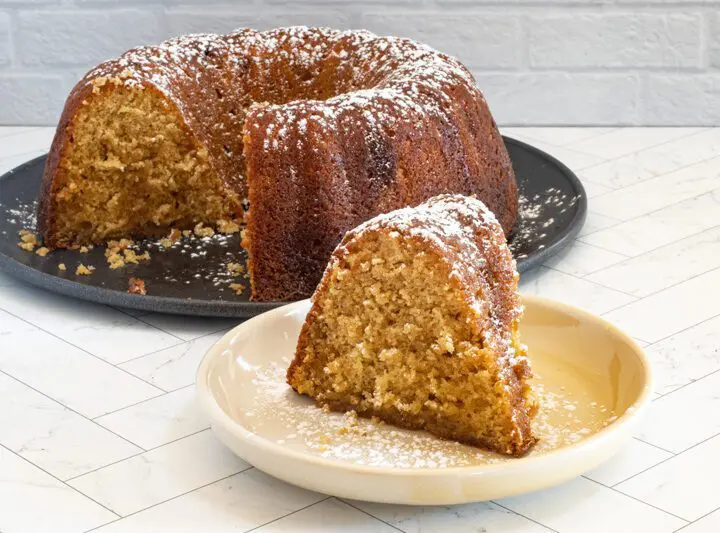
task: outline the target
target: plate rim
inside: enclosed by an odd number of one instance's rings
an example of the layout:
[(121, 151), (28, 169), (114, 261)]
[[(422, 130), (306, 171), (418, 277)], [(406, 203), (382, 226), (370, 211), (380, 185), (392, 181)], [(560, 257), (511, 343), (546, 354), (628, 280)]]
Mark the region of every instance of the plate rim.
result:
[(424, 467), (420, 468), (399, 468), (356, 464), (337, 459), (320, 457), (284, 447), (247, 429), (228, 415), (215, 400), (208, 384), (209, 369), (213, 359), (219, 356), (229, 340), (241, 329), (251, 329), (256, 321), (263, 320), (262, 315), (296, 312), (297, 308), (309, 305), (310, 299), (294, 302), (274, 309), (245, 321), (223, 335), (203, 356), (195, 375), (196, 398), (210, 418), (211, 427), (215, 433), (215, 423), (231, 433), (240, 432), (241, 438), (265, 453), (276, 453), (286, 459), (295, 460), (315, 466), (367, 475), (385, 475), (393, 477), (429, 477), (457, 474), (471, 476), (513, 471), (519, 468), (525, 469), (542, 468), (545, 463), (552, 463), (559, 457), (575, 456), (590, 452), (614, 437), (630, 438), (630, 430), (647, 411), (652, 400), (653, 380), (652, 366), (646, 353), (635, 340), (612, 323), (586, 310), (553, 299), (521, 293), (522, 303), (554, 308), (566, 313), (573, 313), (600, 324), (619, 337), (632, 348), (644, 371), (645, 383), (639, 397), (616, 420), (585, 439), (541, 455), (521, 457), (512, 461), (492, 464), (460, 466), (441, 468)]
[[(82, 300), (123, 308), (180, 315), (237, 318), (246, 319), (283, 306), (289, 302), (280, 301), (264, 302), (221, 300), (206, 300), (157, 295), (139, 295), (115, 290), (60, 277), (28, 266), (0, 252), (0, 269), (18, 279), (45, 290)], [(550, 162), (563, 174), (579, 199), (578, 208), (575, 214), (554, 242), (524, 259), (517, 262), (518, 271), (522, 273), (537, 267), (569, 245), (581, 230), (587, 216), (588, 197), (582, 183), (572, 170), (552, 155), (521, 140), (502, 135), (503, 141), (507, 144), (513, 144)], [(0, 180), (22, 171), (49, 155), (47, 153), (35, 157), (0, 175)]]

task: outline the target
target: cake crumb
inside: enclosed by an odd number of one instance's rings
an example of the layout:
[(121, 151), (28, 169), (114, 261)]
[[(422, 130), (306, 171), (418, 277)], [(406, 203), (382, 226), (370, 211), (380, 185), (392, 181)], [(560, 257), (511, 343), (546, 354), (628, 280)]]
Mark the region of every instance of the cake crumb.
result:
[(46, 256), (49, 252), (50, 251), (46, 246), (45, 248), (44, 246), (39, 248), (34, 252), (38, 255), (42, 257)]
[(230, 283), (230, 288), (234, 291), (236, 295), (241, 295), (245, 289), (245, 285), (244, 284), (236, 283), (232, 283), (231, 285)]
[(26, 229), (22, 229), (17, 233), (20, 237), (20, 242), (17, 243), (19, 247), (26, 251), (33, 251), (35, 247), (40, 245), (40, 242), (37, 236), (32, 232)]
[(94, 266), (85, 266), (84, 264), (80, 263), (77, 267), (75, 273), (77, 275), (91, 275), (95, 268)]
[(89, 245), (87, 246), (81, 246), (79, 250), (80, 252), (81, 253), (87, 253), (91, 250), (93, 249), (93, 245)]
[(168, 236), (160, 240), (160, 243), (163, 247), (168, 248), (170, 247), (181, 238), (182, 234), (180, 230), (176, 228), (172, 228)]
[(130, 249), (123, 249), (124, 261), (125, 264), (137, 264), (141, 261), (150, 261), (150, 255), (148, 251), (146, 251), (142, 254), (137, 254), (134, 250)]
[(239, 263), (229, 263), (228, 262), (227, 267), (228, 272), (234, 276), (238, 276), (244, 273), (245, 269), (243, 265)]
[(188, 237), (190, 236), (192, 232), (189, 230), (183, 230), (182, 233), (183, 236)]
[(65, 264), (64, 263), (60, 263), (58, 266), (58, 269), (61, 271), (66, 271), (67, 269)]
[(115, 251), (124, 250), (134, 244), (132, 240), (123, 238), (119, 240), (109, 240), (107, 243), (107, 249), (105, 253), (107, 257), (109, 251)]
[(119, 240), (111, 240), (107, 242), (107, 248), (105, 251), (105, 257), (111, 269), (115, 269), (120, 268), (129, 264), (137, 264), (141, 261), (150, 261), (150, 255), (148, 251), (139, 254), (129, 247), (135, 243), (132, 240), (123, 238)]
[(111, 269), (116, 269), (125, 266), (125, 262), (121, 254), (112, 251), (108, 255), (108, 250), (106, 250), (106, 258), (109, 265)]
[(91, 83), (93, 87), (92, 92), (93, 94), (97, 94), (101, 92), (101, 88), (106, 84), (109, 78), (106, 76), (98, 76), (98, 77), (94, 79)]
[(205, 227), (203, 223), (201, 222), (194, 226), (193, 232), (196, 236), (201, 237), (208, 237), (213, 236), (215, 232), (212, 227)]
[(230, 220), (221, 220), (217, 222), (218, 232), (225, 234), (230, 234), (239, 232), (240, 228), (239, 224), (237, 222)]
[(128, 293), (134, 294), (145, 295), (147, 294), (144, 280), (140, 278), (130, 277), (129, 282)]

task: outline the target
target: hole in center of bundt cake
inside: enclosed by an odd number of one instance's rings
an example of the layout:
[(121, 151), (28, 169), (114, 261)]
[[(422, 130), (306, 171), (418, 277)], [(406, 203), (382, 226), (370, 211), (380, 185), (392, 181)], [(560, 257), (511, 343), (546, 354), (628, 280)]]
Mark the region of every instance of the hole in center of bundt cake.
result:
[(65, 156), (62, 160), (57, 188), (55, 212), (58, 244), (101, 242), (110, 238), (153, 234), (170, 227), (189, 227), (199, 222), (214, 224), (220, 220), (237, 218), (241, 199), (227, 190), (210, 165), (208, 152), (188, 131), (177, 110), (163, 98), (151, 90), (106, 90), (92, 97), (92, 105), (82, 105), (72, 123), (74, 142), (67, 145)]

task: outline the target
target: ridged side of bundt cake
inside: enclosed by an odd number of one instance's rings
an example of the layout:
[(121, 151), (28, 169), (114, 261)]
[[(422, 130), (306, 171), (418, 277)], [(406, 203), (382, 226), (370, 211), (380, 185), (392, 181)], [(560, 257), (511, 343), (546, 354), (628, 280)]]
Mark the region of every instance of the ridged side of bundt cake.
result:
[(242, 29), (227, 35), (192, 35), (133, 50), (90, 71), (75, 87), (65, 106), (46, 167), (39, 209), (39, 225), (47, 246), (60, 247), (96, 242), (120, 236), (139, 236), (220, 219), (241, 219), (249, 201), (243, 244), (249, 250), (252, 297), (258, 300), (283, 300), (307, 297), (317, 284), (331, 252), (347, 230), (380, 213), (421, 202), (438, 193), (477, 194), (497, 216), (508, 233), (517, 215), (517, 190), (508, 154), (485, 102), (468, 71), (456, 60), (410, 40), (376, 36), (368, 32), (293, 27), (263, 32)]
[(353, 410), (364, 416), (376, 416), (389, 423), (412, 429), (425, 429), (437, 435), (513, 455), (523, 455), (535, 441), (530, 424), (537, 408), (527, 381), (531, 373), (517, 330), (522, 310), (517, 292), (518, 276), (502, 230), (492, 213), (477, 199), (454, 195), (441, 195), (415, 208), (406, 208), (378, 216), (349, 232), (334, 252), (299, 336), (295, 357), (287, 373), (288, 383), (297, 391), (337, 411)]

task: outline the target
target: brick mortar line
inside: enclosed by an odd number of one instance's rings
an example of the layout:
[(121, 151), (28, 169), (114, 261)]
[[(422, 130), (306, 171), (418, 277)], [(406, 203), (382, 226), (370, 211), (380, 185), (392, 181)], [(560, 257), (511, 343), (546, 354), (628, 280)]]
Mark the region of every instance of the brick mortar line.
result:
[[(410, 10), (419, 15), (435, 14), (439, 11), (462, 15), (468, 13), (489, 14), (509, 13), (513, 15), (528, 13), (545, 15), (541, 18), (566, 17), (569, 9), (573, 14), (589, 14), (601, 17), (612, 15), (685, 15), (688, 9), (693, 9), (692, 14), (704, 14), (704, 8), (717, 4), (701, 0), (685, 2), (679, 1), (672, 1), (659, 4), (649, 4), (640, 0), (633, 2), (594, 4), (584, 4), (567, 0), (550, 0), (540, 3), (529, 0), (520, 0), (509, 2), (502, 0), (488, 0), (479, 2), (444, 0), (439, 2), (415, 5), (411, 2), (395, 2), (379, 0), (364, 4), (366, 11), (360, 14), (381, 15), (385, 13), (396, 14), (404, 14)], [(100, 0), (71, 5), (63, 5), (51, 0), (30, 6), (18, 0), (4, 5), (3, 10), (44, 13), (65, 12), (91, 12), (131, 10), (156, 11), (163, 13), (198, 11), (208, 7), (217, 8), (221, 15), (239, 5), (229, 0), (212, 2), (210, 6), (198, 1), (180, 4), (161, 1), (148, 3), (141, 0), (128, 0), (119, 7), (104, 9), (108, 5)], [(271, 0), (266, 2), (240, 3), (241, 7), (259, 6), (271, 14), (308, 10), (319, 7), (331, 7), (344, 10), (353, 7), (353, 2), (347, 1), (338, 2), (331, 0), (308, 0), (302, 5)], [(546, 14), (546, 8), (555, 9), (551, 14)]]
[[(624, 67), (592, 66), (584, 67), (533, 67), (525, 65), (510, 65), (499, 67), (485, 68), (474, 62), (472, 58), (461, 60), (472, 73), (486, 75), (514, 75), (518, 76), (567, 75), (571, 77), (575, 75), (585, 76), (596, 75), (600, 77), (617, 79), (629, 74), (639, 75), (644, 74), (653, 74), (684, 75), (696, 78), (703, 75), (716, 78), (720, 72), (711, 68), (701, 69), (697, 67), (667, 66), (651, 66), (631, 65)], [(0, 66), (0, 74), (11, 77), (32, 76), (48, 77), (53, 75), (59, 78), (82, 71), (83, 73), (92, 69), (96, 65), (86, 62), (81, 63), (49, 64), (26, 65)], [(591, 124), (575, 123), (569, 124), (517, 123), (518, 127), (592, 127), (633, 126), (620, 122), (624, 119), (620, 118), (613, 122), (601, 124)], [(663, 127), (663, 125), (649, 124), (637, 124), (638, 127)], [(694, 127), (686, 124), (670, 124), (664, 127)], [(71, 80), (73, 84), (79, 80), (81, 76), (74, 76)], [(153, 44), (159, 44), (165, 38), (158, 38)], [(120, 50), (116, 55), (120, 55), (124, 51)], [(695, 127), (713, 127), (700, 125)], [(482, 90), (482, 85), (478, 86)]]
[[(660, 14), (666, 13), (668, 8), (675, 9), (682, 13), (689, 8), (700, 9), (709, 5), (709, 0), (692, 0), (688, 1), (674, 0), (656, 4), (648, 4), (646, 0), (634, 0), (621, 3), (604, 3), (582, 4), (569, 0), (546, 0), (542, 3), (534, 2), (530, 0), (519, 0), (511, 2), (504, 0), (487, 0), (474, 4), (469, 0), (439, 0), (436, 6), (444, 8), (448, 7), (473, 6), (478, 9), (489, 8), (498, 9), (501, 13), (504, 8), (509, 6), (513, 8), (535, 8), (532, 10), (541, 12), (548, 7), (557, 8), (557, 14), (566, 14), (569, 7), (573, 12), (587, 12), (599, 14), (621, 12)], [(278, 5), (276, 0), (274, 5)]]
[[(599, 65), (575, 66), (571, 65), (561, 66), (535, 66), (528, 64), (527, 70), (519, 71), (518, 74), (566, 74), (571, 75), (578, 74), (582, 75), (589, 74), (606, 74), (610, 76), (625, 74), (642, 74), (646, 73), (655, 74), (655, 73), (666, 74), (694, 75), (706, 73), (712, 73), (706, 68), (696, 66), (670, 65), (647, 65), (607, 66)], [(493, 74), (496, 72), (489, 70), (482, 70), (483, 73)], [(636, 81), (640, 82), (639, 77)]]

